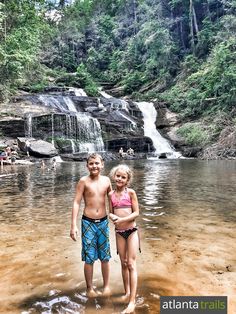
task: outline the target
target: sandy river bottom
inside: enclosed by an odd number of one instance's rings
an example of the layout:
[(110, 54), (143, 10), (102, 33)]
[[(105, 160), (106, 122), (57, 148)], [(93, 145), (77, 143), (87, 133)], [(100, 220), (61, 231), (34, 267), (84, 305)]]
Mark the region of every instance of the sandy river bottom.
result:
[[(116, 301), (116, 297), (123, 293), (119, 260), (115, 252), (114, 231), (111, 226), (111, 242), (112, 250), (111, 271), (111, 283), (112, 296), (108, 298), (87, 299), (85, 292), (85, 284), (83, 276), (83, 266), (80, 256), (80, 241), (74, 242), (68, 237), (69, 231), (59, 225), (45, 226), (44, 230), (40, 227), (26, 222), (24, 227), (16, 225), (3, 225), (1, 235), (0, 289), (1, 293), (0, 302), (0, 313), (82, 313), (91, 314), (96, 309), (101, 313), (120, 313), (126, 305)], [(149, 229), (141, 230), (142, 246), (142, 253), (138, 255), (138, 270), (139, 278), (136, 313), (159, 313), (159, 296), (228, 296), (228, 314), (236, 314), (236, 245), (234, 224), (228, 221), (222, 224), (217, 216), (209, 221), (206, 218), (184, 216), (162, 217), (162, 227), (154, 227)], [(94, 272), (94, 285), (98, 290), (102, 287), (99, 262), (96, 262)]]

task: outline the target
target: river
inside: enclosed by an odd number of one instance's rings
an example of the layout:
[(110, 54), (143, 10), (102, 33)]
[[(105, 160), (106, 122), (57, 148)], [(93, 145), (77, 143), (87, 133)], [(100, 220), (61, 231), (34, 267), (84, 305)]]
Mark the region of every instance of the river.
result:
[[(141, 213), (138, 221), (141, 231), (142, 253), (138, 255), (138, 266), (139, 280), (136, 313), (159, 313), (159, 296), (164, 295), (228, 295), (229, 314), (236, 314), (236, 235), (235, 231), (236, 223), (236, 161), (202, 161), (190, 159), (154, 160), (126, 161), (134, 169), (134, 179), (132, 186), (137, 192)], [(91, 314), (96, 310), (100, 313), (119, 313), (125, 306), (117, 302), (115, 297), (122, 293), (122, 286), (119, 261), (115, 251), (114, 231), (112, 225), (110, 230), (112, 250), (111, 271), (111, 287), (113, 295), (108, 299), (99, 298), (91, 300), (86, 299), (82, 264), (80, 256), (80, 241), (74, 242), (69, 238), (71, 208), (76, 184), (79, 178), (86, 173), (86, 165), (82, 162), (64, 162), (57, 165), (56, 170), (47, 169), (43, 170), (37, 165), (6, 167), (0, 172), (0, 215), (1, 229), (0, 250), (1, 254), (0, 265), (0, 313), (82, 313)], [(94, 284), (98, 289), (102, 286), (99, 262), (95, 263)], [(108, 174), (110, 169), (118, 162), (106, 162), (103, 174)]]

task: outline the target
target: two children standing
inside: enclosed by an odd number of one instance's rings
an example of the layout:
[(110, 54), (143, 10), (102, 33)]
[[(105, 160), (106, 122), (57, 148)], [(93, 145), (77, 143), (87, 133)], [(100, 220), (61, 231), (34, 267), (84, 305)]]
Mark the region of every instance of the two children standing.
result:
[(99, 294), (94, 290), (92, 283), (93, 275), (93, 264), (98, 258), (101, 262), (101, 269), (103, 280), (103, 295), (107, 296), (111, 294), (109, 286), (109, 276), (110, 274), (109, 261), (111, 257), (110, 252), (108, 220), (106, 213), (106, 196), (108, 196), (109, 202), (109, 217), (115, 226), (117, 249), (120, 258), (122, 275), (125, 293), (121, 300), (129, 304), (122, 313), (132, 313), (135, 308), (135, 300), (137, 288), (136, 254), (139, 247), (139, 243), (138, 230), (135, 221), (139, 214), (139, 209), (137, 197), (135, 191), (128, 186), (132, 179), (132, 173), (129, 167), (125, 165), (119, 165), (111, 170), (111, 176), (115, 183), (115, 187), (112, 191), (111, 183), (109, 178), (100, 174), (104, 166), (103, 158), (98, 154), (93, 154), (88, 157), (87, 164), (89, 175), (81, 178), (78, 182), (72, 212), (72, 219), (70, 235), (75, 242), (78, 235), (77, 219), (81, 201), (84, 199), (84, 207), (81, 225), (82, 249), (82, 259), (84, 262), (84, 272), (87, 289), (87, 295), (90, 297), (95, 297)]

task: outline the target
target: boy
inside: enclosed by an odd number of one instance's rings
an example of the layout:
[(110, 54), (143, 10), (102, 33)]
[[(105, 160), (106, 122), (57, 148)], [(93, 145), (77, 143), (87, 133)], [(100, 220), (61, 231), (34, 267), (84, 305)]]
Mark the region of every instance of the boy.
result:
[(109, 283), (109, 269), (110, 249), (109, 239), (108, 220), (106, 214), (106, 204), (105, 206), (106, 196), (111, 190), (111, 183), (108, 177), (100, 175), (100, 173), (104, 166), (103, 159), (99, 154), (93, 153), (87, 158), (87, 167), (90, 174), (81, 178), (77, 184), (76, 193), (73, 205), (72, 214), (72, 220), (71, 224), (70, 237), (75, 241), (78, 234), (77, 223), (77, 219), (81, 201), (83, 197), (85, 205), (83, 213), (81, 225), (82, 239), (82, 260), (85, 262), (84, 267), (84, 272), (87, 288), (87, 296), (96, 298), (97, 294), (92, 285), (93, 273), (93, 263), (99, 258), (101, 262), (101, 268), (103, 279), (103, 295), (107, 296), (110, 294)]

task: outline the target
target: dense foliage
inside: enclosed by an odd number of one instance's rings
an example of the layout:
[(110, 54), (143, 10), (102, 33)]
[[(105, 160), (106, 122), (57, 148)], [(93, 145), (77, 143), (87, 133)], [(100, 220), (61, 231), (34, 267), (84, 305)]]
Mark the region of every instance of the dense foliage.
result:
[(236, 16), (236, 0), (114, 0), (97, 1), (93, 0), (56, 1), (50, 0), (8, 0), (0, 2), (0, 91), (2, 99), (19, 87), (36, 92), (48, 84), (67, 84), (84, 87), (90, 95), (96, 95), (98, 85), (106, 83), (115, 86), (122, 86), (125, 93), (137, 98), (155, 98), (168, 104), (172, 110), (179, 112), (185, 117), (197, 117), (211, 114), (218, 111), (233, 112), (236, 92)]

